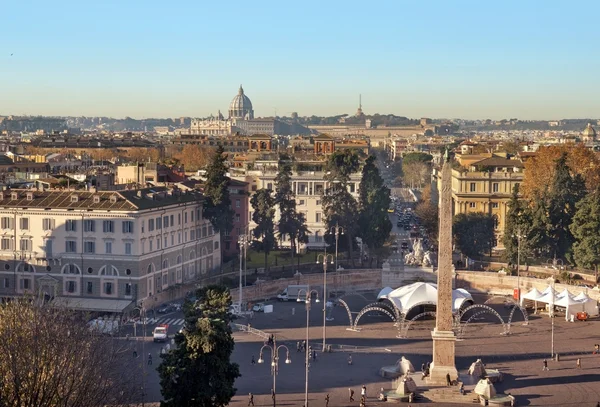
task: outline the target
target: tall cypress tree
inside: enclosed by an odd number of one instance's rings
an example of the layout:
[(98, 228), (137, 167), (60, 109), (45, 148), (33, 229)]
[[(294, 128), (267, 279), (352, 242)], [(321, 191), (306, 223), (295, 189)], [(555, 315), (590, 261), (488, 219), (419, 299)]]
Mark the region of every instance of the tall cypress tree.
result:
[(530, 235), (532, 231), (532, 214), (527, 202), (519, 198), (519, 188), (518, 184), (514, 186), (512, 195), (508, 205), (508, 209), (505, 222), (505, 228), (503, 237), (503, 241), (506, 251), (505, 255), (507, 260), (513, 262), (517, 261), (519, 245), (519, 235), (520, 237), (520, 243), (521, 259), (524, 259), (532, 254), (531, 239)]
[(231, 207), (231, 203), (229, 191), (230, 180), (226, 175), (228, 168), (226, 164), (226, 155), (222, 146), (219, 145), (207, 169), (207, 179), (204, 188), (204, 195), (205, 199), (203, 207), (203, 217), (209, 219), (215, 230), (219, 231), (221, 241), (220, 247), (222, 253), (224, 237), (233, 229), (233, 223), (234, 211)]
[(292, 257), (292, 264), (297, 248), (297, 243), (308, 243), (308, 230), (306, 226), (306, 220), (303, 214), (297, 211), (296, 204), (295, 195), (292, 188), (292, 168), (290, 158), (287, 156), (281, 155), (278, 166), (278, 173), (275, 179), (275, 186), (276, 190), (275, 197), (275, 203), (279, 206), (280, 216), (277, 226), (277, 231), (280, 239), (289, 238), (290, 242)]
[(596, 190), (578, 202), (576, 206), (577, 209), (572, 222), (570, 229), (575, 240), (573, 247), (573, 256), (577, 266), (588, 269), (597, 267), (600, 263), (600, 191)]
[(379, 170), (375, 164), (376, 158), (373, 156), (368, 157), (362, 170), (362, 176), (359, 188), (359, 221), (360, 229), (359, 234), (363, 241), (371, 250), (382, 246), (387, 240), (392, 229), (392, 225), (387, 212), (391, 202), (390, 195), (390, 191), (384, 184), (384, 180), (380, 175)]
[(252, 219), (256, 226), (252, 232), (255, 239), (255, 247), (264, 252), (265, 266), (265, 272), (268, 272), (268, 255), (276, 246), (275, 232), (274, 229), (275, 202), (271, 194), (271, 190), (267, 189), (260, 189), (251, 197), (251, 205), (253, 209)]

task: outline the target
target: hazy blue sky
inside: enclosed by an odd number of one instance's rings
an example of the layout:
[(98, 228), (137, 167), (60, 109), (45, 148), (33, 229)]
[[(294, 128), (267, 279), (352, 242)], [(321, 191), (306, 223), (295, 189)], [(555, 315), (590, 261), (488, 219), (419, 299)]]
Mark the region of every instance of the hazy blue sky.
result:
[(36, 1), (3, 0), (0, 7), (0, 114), (22, 114), (154, 117), (200, 116), (226, 111), (241, 82), (258, 115), (286, 115), (295, 110), (301, 115), (329, 115), (355, 112), (361, 92), (364, 111), (419, 117), (509, 118), (536, 119), (600, 116), (600, 34), (598, 1), (376, 1), (275, 1), (197, 0), (193, 1), (75, 0)]

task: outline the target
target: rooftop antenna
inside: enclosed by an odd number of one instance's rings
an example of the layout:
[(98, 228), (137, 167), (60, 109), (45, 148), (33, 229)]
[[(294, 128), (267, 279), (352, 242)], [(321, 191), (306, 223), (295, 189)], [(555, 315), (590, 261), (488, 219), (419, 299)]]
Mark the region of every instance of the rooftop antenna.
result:
[(359, 94), (359, 109), (363, 110), (362, 109), (362, 96), (363, 95)]

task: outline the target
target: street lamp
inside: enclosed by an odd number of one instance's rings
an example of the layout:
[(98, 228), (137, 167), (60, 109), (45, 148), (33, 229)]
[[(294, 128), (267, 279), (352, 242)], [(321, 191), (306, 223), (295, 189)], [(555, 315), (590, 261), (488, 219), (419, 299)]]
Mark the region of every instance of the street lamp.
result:
[[(142, 321), (143, 330), (142, 341), (142, 355), (141, 359), (142, 369), (142, 407), (146, 406), (145, 405), (145, 385), (146, 367), (146, 363), (144, 362), (145, 354), (145, 347), (146, 325), (146, 311), (143, 305), (143, 299), (139, 306), (134, 308), (134, 310), (138, 310), (140, 314), (140, 318)], [(134, 336), (136, 343), (136, 349), (137, 347), (137, 326), (134, 320)]]
[(563, 266), (563, 261), (555, 257), (547, 262), (552, 264), (552, 298), (551, 321), (551, 356), (553, 359), (555, 355), (554, 348), (554, 321), (555, 317), (554, 313), (555, 307), (555, 282), (556, 280), (555, 275), (555, 271), (558, 269), (557, 266), (562, 270)]
[(344, 230), (343, 227), (339, 226), (337, 222), (336, 221), (336, 225), (331, 227), (330, 232), (331, 234), (335, 236), (335, 270), (337, 273), (338, 267), (338, 245), (339, 235), (344, 234)]
[[(243, 262), (243, 258), (242, 257), (245, 252), (247, 245), (249, 240), (247, 235), (240, 235), (238, 239), (239, 249), (239, 257), (240, 255), (239, 262), (239, 299), (240, 311), (242, 310), (243, 290), (243, 275), (244, 275), (242, 266)], [(245, 255), (244, 258), (245, 261)]]
[(316, 263), (319, 264), (321, 259), (322, 259), (324, 279), (323, 288), (323, 296), (324, 300), (323, 311), (323, 352), (325, 352), (326, 340), (326, 323), (327, 319), (326, 315), (327, 301), (328, 297), (327, 296), (327, 269), (328, 259), (330, 259), (330, 264), (334, 264), (334, 260), (332, 255), (325, 252), (324, 254), (318, 254)]
[[(309, 291), (301, 289), (298, 293), (297, 302), (305, 302), (306, 306), (306, 347), (309, 343), (309, 315), (311, 307), (311, 300), (313, 292), (316, 296), (316, 303), (319, 303), (318, 291), (314, 290)], [(308, 407), (308, 377), (309, 369), (308, 371), (309, 359), (309, 355), (308, 348), (305, 348), (305, 400), (304, 407)], [(303, 292), (306, 295), (304, 300), (300, 299)]]
[(521, 293), (520, 286), (520, 259), (521, 239), (524, 237), (521, 233), (521, 229), (519, 228), (516, 235), (514, 236), (516, 237), (518, 242), (517, 252), (517, 284), (518, 296), (517, 300), (520, 304)]
[(286, 352), (286, 356), (285, 363), (290, 365), (291, 361), (289, 354), (289, 350), (286, 345), (281, 345), (277, 346), (275, 341), (272, 346), (270, 345), (263, 345), (260, 351), (259, 358), (257, 362), (260, 364), (264, 363), (263, 350), (266, 348), (270, 349), (271, 353), (271, 373), (273, 377), (273, 396), (274, 394), (273, 402), (273, 406), (275, 407), (276, 405), (275, 397), (276, 393), (276, 377), (278, 373), (279, 354), (280, 348), (285, 348)]

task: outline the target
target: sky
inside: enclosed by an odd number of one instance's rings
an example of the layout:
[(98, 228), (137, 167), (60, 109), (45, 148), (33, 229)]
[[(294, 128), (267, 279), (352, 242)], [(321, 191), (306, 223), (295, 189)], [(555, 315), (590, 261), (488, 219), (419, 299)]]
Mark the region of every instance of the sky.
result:
[(72, 0), (2, 0), (0, 10), (0, 116), (9, 114), (132, 117), (201, 117), (227, 110), (241, 83), (253, 104), (256, 116), (289, 115), (296, 111), (300, 116), (354, 114), (361, 93), (364, 113), (391, 113), (412, 118), (527, 119), (599, 118), (600, 114), (600, 29), (597, 18), (600, 2), (539, 0), (523, 1), (403, 1), (305, 0), (301, 1), (115, 0), (90, 1)]

